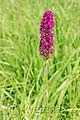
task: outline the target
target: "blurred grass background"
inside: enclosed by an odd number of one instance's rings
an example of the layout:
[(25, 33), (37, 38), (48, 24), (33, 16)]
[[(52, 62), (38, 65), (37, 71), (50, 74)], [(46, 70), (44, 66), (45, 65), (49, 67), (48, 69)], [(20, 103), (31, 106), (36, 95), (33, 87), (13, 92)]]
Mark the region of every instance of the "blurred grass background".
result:
[[(52, 0), (0, 0), (0, 120), (80, 120), (80, 0), (57, 0), (56, 1)], [(55, 42), (54, 46), (55, 52), (50, 58), (49, 65), (48, 85), (49, 89), (48, 109), (46, 109), (45, 92), (45, 79), (43, 75), (44, 69), (44, 61), (38, 50), (39, 48), (40, 35), (39, 31), (42, 15), (45, 10), (51, 10), (54, 12), (55, 26), (53, 31), (55, 36), (54, 40)]]

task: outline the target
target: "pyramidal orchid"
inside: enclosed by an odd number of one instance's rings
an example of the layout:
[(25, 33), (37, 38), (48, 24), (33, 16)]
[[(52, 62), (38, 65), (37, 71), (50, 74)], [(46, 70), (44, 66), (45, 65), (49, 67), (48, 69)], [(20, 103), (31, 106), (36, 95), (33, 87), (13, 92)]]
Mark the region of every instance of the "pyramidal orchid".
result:
[(40, 32), (40, 42), (39, 49), (40, 53), (45, 59), (44, 63), (45, 61), (44, 71), (44, 77), (45, 81), (44, 79), (45, 85), (45, 91), (46, 95), (45, 102), (46, 100), (46, 105), (48, 108), (48, 74), (49, 66), (48, 62), (49, 64), (49, 59), (48, 59), (51, 54), (53, 54), (54, 51), (53, 46), (54, 42), (53, 37), (54, 37), (53, 33), (54, 21), (54, 17), (52, 11), (48, 11), (50, 10), (46, 11), (43, 13), (42, 21), (41, 19)]
[(53, 14), (51, 11), (45, 11), (43, 14), (43, 15), (40, 27), (40, 31), (41, 37), (39, 49), (41, 55), (45, 57), (47, 59), (48, 59), (50, 54), (53, 54), (53, 50), (54, 52), (53, 47), (54, 42), (53, 39), (53, 33), (52, 29), (54, 25), (54, 21)]

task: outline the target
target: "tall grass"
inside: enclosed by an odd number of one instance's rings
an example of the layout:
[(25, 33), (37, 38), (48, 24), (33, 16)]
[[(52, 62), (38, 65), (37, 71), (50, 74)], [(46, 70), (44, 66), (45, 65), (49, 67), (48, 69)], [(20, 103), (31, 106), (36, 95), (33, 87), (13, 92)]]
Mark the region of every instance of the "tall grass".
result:
[[(80, 120), (80, 4), (79, 0), (55, 0), (57, 1), (51, 0), (0, 0), (0, 120)], [(49, 9), (53, 11), (55, 15), (55, 25), (54, 29), (55, 39), (54, 38), (55, 44), (54, 46), (55, 52), (50, 58), (49, 64), (48, 87), (48, 108), (46, 107), (45, 94), (45, 87), (44, 68), (44, 61), (38, 50), (40, 38), (39, 30), (41, 18), (44, 11)]]

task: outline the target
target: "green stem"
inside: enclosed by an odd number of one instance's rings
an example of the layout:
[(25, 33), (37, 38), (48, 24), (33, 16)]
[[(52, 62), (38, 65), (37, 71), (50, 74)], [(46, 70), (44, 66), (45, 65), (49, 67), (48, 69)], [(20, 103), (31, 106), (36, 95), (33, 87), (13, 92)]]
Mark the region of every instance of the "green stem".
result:
[(46, 60), (45, 63), (45, 69), (44, 73), (45, 81), (45, 89), (46, 99), (45, 97), (46, 101), (45, 99), (46, 103), (47, 110), (48, 108), (48, 62), (50, 61)]

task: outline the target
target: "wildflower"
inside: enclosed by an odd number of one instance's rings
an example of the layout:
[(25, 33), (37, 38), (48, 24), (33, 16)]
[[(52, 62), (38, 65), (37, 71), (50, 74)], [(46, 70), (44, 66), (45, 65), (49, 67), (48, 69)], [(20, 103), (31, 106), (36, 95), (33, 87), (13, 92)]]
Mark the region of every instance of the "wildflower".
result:
[(54, 52), (53, 47), (54, 42), (53, 39), (53, 33), (52, 29), (54, 25), (53, 13), (50, 11), (46, 11), (43, 15), (43, 16), (40, 27), (40, 31), (41, 37), (39, 49), (41, 55), (42, 55), (47, 59), (48, 58), (50, 54), (53, 54), (53, 50)]

